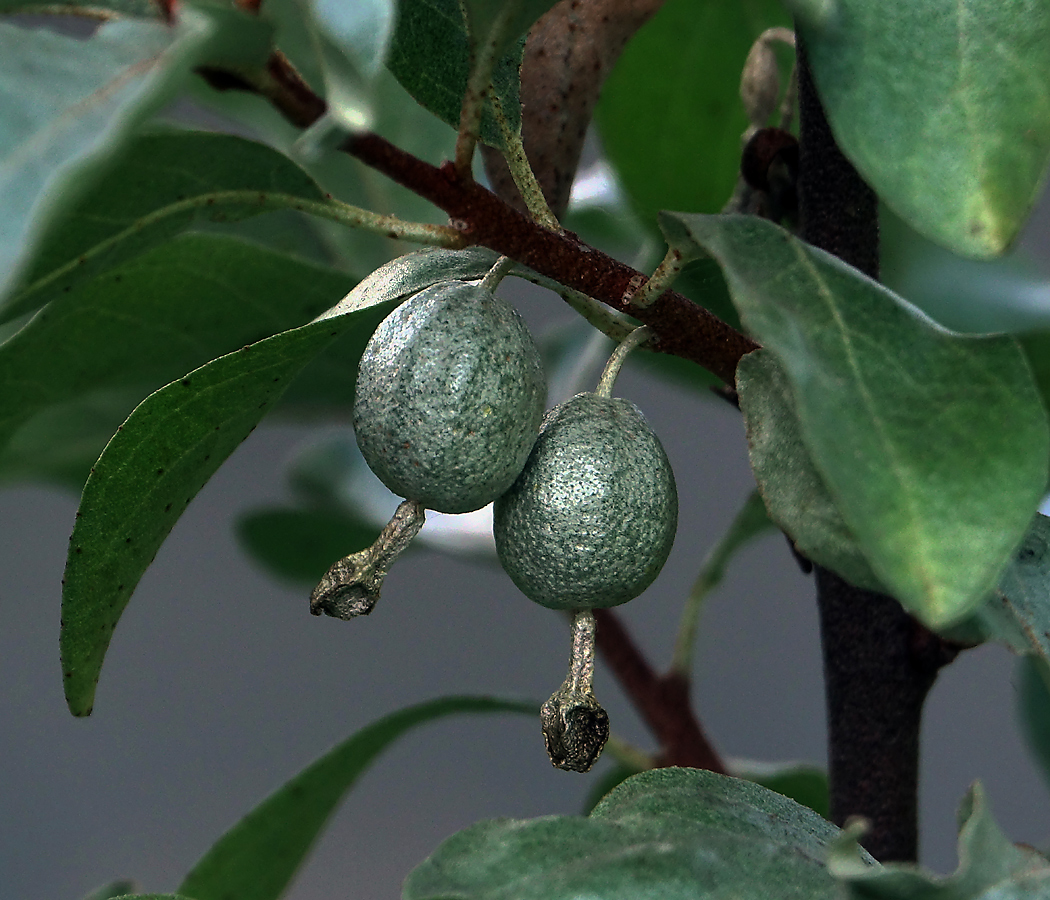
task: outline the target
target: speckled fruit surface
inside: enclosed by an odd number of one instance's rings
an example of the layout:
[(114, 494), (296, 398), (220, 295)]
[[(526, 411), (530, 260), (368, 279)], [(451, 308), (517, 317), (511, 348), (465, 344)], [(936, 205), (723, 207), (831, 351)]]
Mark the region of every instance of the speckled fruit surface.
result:
[(674, 476), (662, 446), (638, 408), (625, 400), (581, 393), (548, 413), (527, 464), (513, 486), (495, 503), (494, 532), (499, 560), (518, 588), (535, 602), (557, 610), (616, 606), (637, 596), (656, 578), (670, 551), (676, 530), (678, 505)]
[(547, 391), (539, 353), (523, 320), (510, 304), (480, 286), (453, 281), (431, 286), (407, 300), (381, 323), (366, 347), (360, 363), (353, 418), (357, 442), (368, 465), (392, 492), (444, 513), (461, 513), (481, 508), (505, 491), (519, 474), (537, 437)]

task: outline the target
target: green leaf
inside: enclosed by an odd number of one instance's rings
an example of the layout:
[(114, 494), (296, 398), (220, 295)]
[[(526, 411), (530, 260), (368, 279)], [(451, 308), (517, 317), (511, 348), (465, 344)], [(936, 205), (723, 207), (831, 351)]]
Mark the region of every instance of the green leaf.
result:
[(403, 891), (404, 900), (484, 900), (513, 897), (517, 900), (568, 900), (585, 896), (614, 900), (694, 900), (701, 896), (733, 897), (737, 900), (767, 900), (772, 896), (811, 900), (837, 897), (837, 887), (823, 863), (829, 845), (839, 830), (807, 808), (757, 785), (700, 770), (658, 769), (634, 776), (617, 787), (586, 817), (547, 817), (530, 820), (505, 819), (479, 823), (445, 841), (434, 854), (407, 877)]
[[(388, 67), (405, 89), (423, 106), (454, 128), (458, 128), (462, 104), (471, 68), (473, 44), (458, 0), (401, 0), (398, 5), (398, 21), (387, 62)], [(519, 70), (524, 42), (519, 42), (515, 49), (500, 60), (493, 71), (492, 85), (512, 129), (520, 127)], [(503, 147), (502, 135), (487, 104), (482, 119), (480, 136), (485, 143), (497, 148)]]
[(731, 761), (732, 774), (736, 777), (751, 781), (807, 807), (826, 819), (830, 819), (829, 787), (827, 773), (819, 767), (807, 763), (793, 762), (768, 763), (750, 760)]
[(526, 35), (536, 21), (559, 1), (557, 0), (464, 0), (464, 5), (467, 15), (469, 32), (477, 46), (487, 39), (500, 16), (506, 17), (506, 24), (502, 25), (500, 50), (505, 53), (521, 38)]
[(242, 545), (253, 558), (274, 574), (290, 581), (312, 585), (316, 584), (335, 560), (370, 546), (379, 535), (381, 528), (366, 520), (333, 510), (310, 510), (269, 508), (250, 512), (240, 517), (237, 522), (237, 535)]
[(634, 35), (606, 82), (595, 113), (604, 149), (643, 222), (653, 228), (659, 209), (718, 212), (733, 193), (740, 165), (741, 136), (748, 124), (739, 95), (740, 74), (752, 43), (766, 27), (791, 24), (777, 0), (744, 0), (728, 3), (723, 0), (667, 0), (657, 14)]
[(303, 367), (335, 339), (351, 329), (372, 332), (390, 306), (363, 307), (354, 312), (329, 314), (306, 326), (284, 332), (224, 356), (157, 391), (140, 404), (109, 443), (86, 483), (69, 548), (63, 593), (60, 647), (66, 701), (74, 715), (90, 715), (99, 674), (112, 633), (137, 583), (184, 509), (226, 458), (244, 440)]
[[(184, 234), (87, 281), (78, 281), (0, 347), (0, 381), (17, 388), (0, 393), (0, 479), (50, 473), (57, 451), (63, 453), (61, 471), (72, 465), (70, 441), (88, 440), (77, 454), (83, 478), (107, 440), (140, 400), (166, 383), (224, 353), (304, 323), (325, 310), (352, 287), (355, 280), (346, 274), (301, 262), (251, 244), (215, 235)], [(27, 445), (45, 452), (36, 458), (26, 453)]]
[(114, 900), (114, 898), (125, 897), (137, 890), (135, 882), (121, 879), (101, 886), (83, 898), (83, 900)]
[(1050, 786), (1050, 667), (1045, 660), (1027, 654), (1017, 661), (1014, 680), (1017, 685), (1017, 711), (1025, 741), (1034, 760), (1038, 765), (1046, 782)]
[(332, 312), (350, 311), (382, 303), (398, 303), (434, 284), (451, 280), (477, 280), (483, 277), (499, 258), (498, 254), (485, 248), (476, 247), (463, 250), (427, 249), (402, 255), (376, 270), (358, 284)]
[(782, 368), (769, 351), (759, 350), (745, 356), (737, 367), (736, 385), (746, 430), (751, 466), (770, 516), (791, 539), (800, 553), (812, 561), (837, 573), (856, 586), (885, 593), (886, 589), (872, 571), (853, 534), (843, 519), (806, 447), (791, 386)]
[(1036, 654), (1046, 663), (1050, 663), (1050, 518), (1040, 514), (1035, 516), (1020, 546), (1002, 575), (996, 590), (971, 616), (949, 631), (947, 635), (965, 641), (996, 640), (1019, 654)]
[(670, 243), (689, 257), (707, 252), (720, 262), (745, 327), (781, 364), (792, 388), (803, 440), (846, 525), (855, 536), (875, 575), (910, 612), (935, 629), (963, 618), (989, 594), (1026, 531), (1046, 485), (1050, 444), (1046, 414), (1025, 358), (1016, 342), (1006, 336), (968, 337), (946, 332), (891, 292), (830, 255), (802, 243), (771, 223), (753, 217), (661, 214), (661, 222)]
[(920, 308), (940, 324), (952, 330), (969, 333), (1022, 332), (1050, 327), (1050, 280), (1035, 259), (1028, 258), (1023, 249), (992, 260), (977, 260), (964, 258), (921, 236), (883, 207), (879, 215), (880, 279), (889, 288)]
[(832, 845), (828, 865), (830, 872), (844, 884), (843, 896), (849, 900), (990, 900), (1042, 900), (1050, 887), (1050, 869), (1045, 858), (1032, 848), (1013, 844), (1001, 831), (991, 816), (982, 786), (978, 781), (969, 791), (959, 811), (958, 867), (951, 876), (941, 877), (928, 872), (913, 864), (893, 863), (872, 867), (863, 860), (858, 840), (863, 833), (863, 827), (848, 827)]
[(1002, 253), (1017, 235), (1044, 183), (1050, 154), (1050, 6), (1041, 0), (1002, 3), (995, 0), (933, 0), (919, 4), (906, 0), (873, 4), (864, 0), (792, 0), (819, 94), (838, 144), (883, 201), (916, 230), (968, 256), (989, 256)]
[(536, 716), (539, 707), (535, 704), (488, 697), (445, 697), (404, 709), (367, 726), (323, 756), (264, 801), (222, 837), (193, 868), (178, 889), (195, 900), (275, 900), (283, 893), (340, 800), (375, 759), (410, 728), (450, 715), (464, 713), (520, 713)]
[(138, 137), (130, 143), (118, 164), (44, 233), (19, 290), (0, 313), (5, 320), (19, 316), (69, 292), (74, 286), (205, 221), (233, 221), (287, 206), (290, 198), (323, 202), (325, 195), (309, 175), (282, 154), (266, 146), (236, 137), (198, 132), (179, 132)]
[[(161, 19), (160, 5), (153, 0), (70, 0), (61, 4), (61, 9), (103, 10), (127, 16), (152, 19)], [(39, 15), (56, 11), (56, 5), (50, 0), (0, 0), (0, 14), (18, 13)]]
[(206, 18), (187, 9), (174, 28), (158, 22), (119, 21), (102, 24), (89, 39), (76, 39), (41, 29), (28, 29), (0, 22), (0, 211), (0, 298), (14, 285), (47, 224), (69, 205), (71, 196), (91, 180), (94, 170), (117, 150), (141, 119), (169, 96), (212, 36), (212, 26)]

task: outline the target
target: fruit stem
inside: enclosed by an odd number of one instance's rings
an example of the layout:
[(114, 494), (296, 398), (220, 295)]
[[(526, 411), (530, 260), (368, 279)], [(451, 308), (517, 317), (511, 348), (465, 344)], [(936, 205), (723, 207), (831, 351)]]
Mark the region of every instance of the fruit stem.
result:
[(494, 293), (498, 286), (505, 276), (509, 274), (511, 269), (515, 264), (514, 260), (507, 256), (501, 256), (482, 279), (480, 286), (491, 293)]
[(645, 342), (652, 336), (653, 332), (649, 327), (643, 325), (631, 332), (615, 349), (611, 355), (599, 380), (595, 393), (599, 397), (609, 398), (621, 368), (628, 354), (634, 349)]
[(371, 546), (337, 561), (330, 568), (313, 591), (310, 598), (310, 610), (313, 615), (323, 614), (346, 620), (370, 613), (379, 599), (382, 583), (393, 562), (406, 549), (425, 522), (424, 507), (416, 501), (406, 500), (400, 504), (391, 519)]
[(593, 612), (588, 609), (575, 612), (572, 625), (572, 651), (569, 671), (563, 685), (541, 706), (541, 726), (548, 754), (554, 767), (580, 772), (588, 772), (601, 753), (609, 736), (609, 716), (594, 697), (593, 688), (596, 625)]

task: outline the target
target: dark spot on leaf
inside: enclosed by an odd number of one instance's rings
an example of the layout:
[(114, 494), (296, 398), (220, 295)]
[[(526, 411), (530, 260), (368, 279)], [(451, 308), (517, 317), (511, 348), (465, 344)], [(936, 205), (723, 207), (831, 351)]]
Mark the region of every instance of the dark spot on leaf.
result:
[(75, 549), (74, 547), (74, 552), (78, 554), (82, 553), (82, 547), (76, 547)]
[(170, 511), (172, 507), (172, 503), (169, 502), (164, 508), (165, 513)]
[(164, 473), (164, 469), (162, 468), (158, 468), (156, 472), (158, 476), (163, 474)]
[(271, 380), (275, 383), (279, 382), (280, 381), (280, 377), (278, 376), (279, 377), (275, 377)]
[(132, 543), (132, 539), (129, 535), (129, 537), (126, 537), (125, 542), (126, 544), (130, 544)]
[(63, 677), (67, 679), (68, 679), (72, 678), (73, 674), (71, 671), (67, 671), (63, 672)]
[(210, 461), (210, 454), (206, 454), (204, 457), (204, 461), (207, 462), (209, 459)]
[(115, 283), (120, 283), (122, 280), (122, 276), (117, 274), (114, 278)]
[(78, 259), (78, 265), (84, 265), (86, 262), (86, 256), (81, 255)]
[(117, 589), (120, 591), (124, 590), (125, 586), (124, 584), (119, 584)]
[(71, 285), (67, 285), (63, 287), (63, 293), (67, 293), (71, 291)]
[(184, 386), (189, 386), (190, 384), (190, 379), (188, 378), (184, 378), (180, 383)]

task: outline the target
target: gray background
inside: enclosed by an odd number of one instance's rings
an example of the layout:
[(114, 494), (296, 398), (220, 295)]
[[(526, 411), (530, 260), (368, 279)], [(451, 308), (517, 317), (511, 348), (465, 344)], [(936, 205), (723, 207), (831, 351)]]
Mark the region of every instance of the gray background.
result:
[[(253, 566), (235, 546), (230, 526), (236, 512), (284, 498), (282, 466), (297, 445), (315, 433), (303, 427), (269, 426), (253, 435), (192, 503), (142, 581), (114, 636), (91, 719), (75, 720), (66, 711), (61, 692), (57, 646), (61, 571), (77, 498), (54, 490), (23, 488), (0, 491), (0, 867), (0, 900), (72, 900), (111, 878), (131, 876), (150, 891), (169, 891), (218, 836), (264, 797), (333, 744), (389, 711), (445, 693), (480, 692), (544, 699), (564, 677), (569, 641), (563, 618), (524, 599), (501, 571), (421, 550), (395, 566), (372, 617), (347, 623), (308, 615), (305, 590), (276, 584)], [(575, 813), (604, 763), (587, 777), (554, 770), (546, 760), (536, 722), (524, 717), (494, 716), (448, 719), (409, 734), (360, 779), (289, 894), (297, 900), (398, 897), (402, 877), (451, 833), (482, 817)], [(696, 705), (714, 743), (725, 755), (768, 760), (825, 760), (817, 622), (810, 579), (801, 575), (779, 536), (768, 536), (741, 555), (706, 609), (696, 662)], [(968, 652), (942, 675), (928, 703), (923, 754), (923, 858), (942, 872), (954, 867), (954, 808), (972, 780), (983, 779), (996, 813), (1012, 838), (1044, 845), (1050, 832), (1046, 791), (1014, 727), (1011, 656), (995, 646)], [(739, 416), (728, 406), (627, 370), (616, 391), (640, 405), (665, 443), (679, 482), (682, 512), (677, 542), (667, 567), (649, 592), (621, 610), (646, 652), (660, 665), (669, 658), (679, 609), (701, 560), (752, 486)], [(596, 689), (620, 735), (649, 747), (647, 736), (607, 673), (600, 670)], [(556, 299), (532, 289), (515, 295), (533, 325), (571, 317)], [(1031, 248), (1048, 258), (1036, 237)]]

